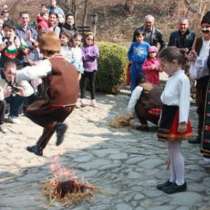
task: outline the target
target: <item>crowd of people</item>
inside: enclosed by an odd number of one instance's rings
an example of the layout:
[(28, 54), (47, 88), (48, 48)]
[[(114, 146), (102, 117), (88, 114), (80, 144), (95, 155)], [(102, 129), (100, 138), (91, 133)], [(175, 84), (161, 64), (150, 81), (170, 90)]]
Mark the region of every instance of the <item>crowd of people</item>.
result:
[[(67, 126), (64, 121), (71, 113), (75, 107), (90, 105), (96, 108), (95, 91), (96, 74), (98, 66), (99, 50), (95, 43), (93, 32), (80, 35), (75, 25), (73, 14), (66, 14), (57, 4), (56, 0), (51, 0), (49, 5), (41, 5), (40, 13), (37, 17), (35, 26), (30, 25), (30, 15), (27, 11), (20, 12), (18, 24), (11, 20), (6, 4), (3, 8), (0, 20), (0, 68), (1, 74), (0, 87), (0, 132), (6, 133), (4, 126), (5, 112), (8, 112), (7, 122), (19, 123), (18, 117), (22, 110), (27, 117), (37, 124), (43, 127), (43, 132), (35, 145), (27, 147), (28, 151), (40, 157), (54, 132), (57, 138), (56, 143), (58, 147), (63, 141)], [(184, 159), (180, 147), (182, 140), (192, 138), (192, 127), (189, 119), (190, 101), (190, 79), (196, 80), (196, 100), (198, 108), (198, 135), (196, 139), (188, 142), (201, 144), (201, 149), (206, 163), (210, 164), (210, 137), (209, 92), (210, 84), (209, 80), (210, 60), (210, 11), (201, 20), (201, 37), (197, 37), (190, 29), (189, 21), (186, 17), (179, 20), (178, 29), (171, 33), (167, 47), (160, 30), (155, 27), (155, 18), (151, 15), (146, 15), (144, 25), (134, 31), (132, 43), (128, 51), (128, 59), (130, 63), (130, 79), (131, 95), (127, 110), (130, 115), (135, 113), (141, 123), (140, 130), (149, 131), (148, 121), (158, 125), (157, 135), (159, 140), (168, 141), (168, 148), (170, 167), (170, 177), (165, 183), (158, 185), (157, 189), (169, 194), (186, 191), (187, 187), (184, 172)], [(159, 74), (162, 70), (170, 76), (163, 90), (161, 87)], [(90, 92), (90, 104), (84, 99), (88, 81)]]
[[(78, 107), (87, 105), (96, 106), (95, 93), (95, 83), (97, 67), (97, 62), (99, 55), (99, 50), (94, 41), (94, 34), (91, 32), (81, 35), (77, 30), (75, 24), (74, 17), (72, 13), (65, 14), (63, 10), (57, 4), (57, 0), (50, 0), (48, 5), (42, 4), (40, 7), (40, 12), (37, 16), (35, 23), (31, 23), (30, 13), (26, 11), (21, 11), (19, 15), (18, 21), (12, 20), (9, 11), (8, 6), (4, 4), (0, 18), (0, 56), (1, 86), (1, 106), (2, 108), (0, 126), (0, 131), (4, 133), (7, 131), (3, 124), (5, 120), (11, 123), (19, 123), (20, 121), (19, 115), (23, 109), (43, 93), (43, 88), (44, 84), (40, 78), (29, 81), (24, 81), (19, 84), (10, 76), (7, 76), (26, 66), (33, 66), (39, 61), (43, 59), (43, 55), (40, 50), (39, 41), (40, 36), (45, 33), (52, 32), (59, 38), (61, 45), (60, 54), (64, 56), (69, 62), (75, 66), (80, 75), (81, 79), (80, 88), (81, 86), (81, 97), (77, 102)], [(85, 100), (86, 95), (85, 95), (88, 81), (90, 84), (91, 101)], [(5, 111), (8, 112), (8, 116), (4, 121)]]

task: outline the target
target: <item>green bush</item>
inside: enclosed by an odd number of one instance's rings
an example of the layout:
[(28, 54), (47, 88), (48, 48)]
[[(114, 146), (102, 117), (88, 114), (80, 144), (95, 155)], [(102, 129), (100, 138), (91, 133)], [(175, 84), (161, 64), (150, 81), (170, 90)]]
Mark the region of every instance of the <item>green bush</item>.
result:
[(98, 44), (100, 50), (99, 65), (96, 80), (96, 86), (97, 90), (108, 93), (117, 93), (118, 90), (120, 85), (121, 85), (124, 80), (124, 69), (126, 65), (127, 61), (127, 48), (120, 45), (106, 42), (104, 42)]

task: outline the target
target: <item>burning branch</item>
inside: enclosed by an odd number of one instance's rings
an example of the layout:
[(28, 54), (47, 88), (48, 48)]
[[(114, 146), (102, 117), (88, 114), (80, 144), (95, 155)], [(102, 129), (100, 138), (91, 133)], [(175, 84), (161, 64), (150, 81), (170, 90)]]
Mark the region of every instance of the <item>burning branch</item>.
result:
[(98, 190), (95, 186), (88, 183), (86, 183), (80, 182), (78, 178), (74, 175), (73, 171), (65, 168), (60, 165), (58, 161), (58, 157), (54, 158), (53, 157), (53, 162), (50, 167), (54, 176), (54, 177), (43, 184), (42, 188), (44, 195), (48, 198), (50, 202), (55, 201), (60, 202), (65, 206), (69, 206), (80, 203), (81, 201), (86, 200), (86, 201), (91, 199), (94, 195), (94, 193)]

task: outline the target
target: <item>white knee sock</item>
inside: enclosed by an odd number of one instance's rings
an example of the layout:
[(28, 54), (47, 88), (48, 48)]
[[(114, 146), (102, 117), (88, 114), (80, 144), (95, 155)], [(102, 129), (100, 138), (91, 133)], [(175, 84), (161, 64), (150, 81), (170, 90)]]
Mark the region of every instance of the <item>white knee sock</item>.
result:
[(173, 161), (173, 146), (169, 141), (168, 144), (168, 152), (170, 164), (169, 162), (170, 166), (169, 165), (170, 173), (169, 181), (173, 183), (176, 181), (175, 171)]
[(181, 148), (180, 147), (181, 143), (179, 142), (174, 142), (172, 146), (173, 154), (172, 160), (174, 168), (175, 174), (175, 181), (177, 185), (183, 185), (185, 181), (184, 174), (184, 158), (181, 152)]

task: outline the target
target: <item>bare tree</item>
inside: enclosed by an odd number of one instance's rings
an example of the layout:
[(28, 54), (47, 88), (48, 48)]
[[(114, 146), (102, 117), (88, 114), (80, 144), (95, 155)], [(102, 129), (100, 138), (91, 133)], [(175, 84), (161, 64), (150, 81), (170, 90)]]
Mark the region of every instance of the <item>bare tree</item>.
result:
[(132, 15), (134, 12), (134, 8), (135, 0), (126, 0), (124, 6), (125, 12), (126, 10), (127, 15)]
[(84, 27), (86, 25), (87, 21), (88, 7), (89, 0), (85, 0), (84, 3), (84, 10), (82, 24)]

